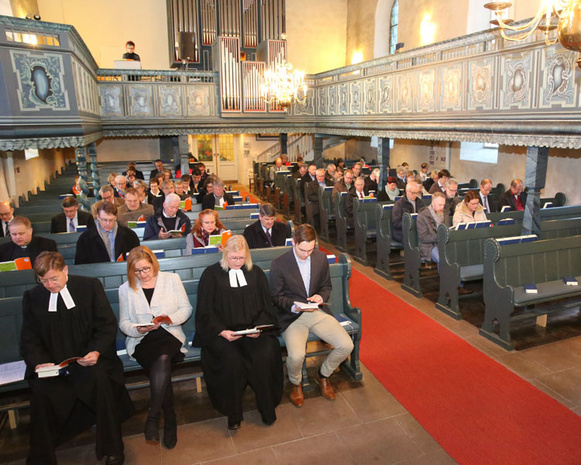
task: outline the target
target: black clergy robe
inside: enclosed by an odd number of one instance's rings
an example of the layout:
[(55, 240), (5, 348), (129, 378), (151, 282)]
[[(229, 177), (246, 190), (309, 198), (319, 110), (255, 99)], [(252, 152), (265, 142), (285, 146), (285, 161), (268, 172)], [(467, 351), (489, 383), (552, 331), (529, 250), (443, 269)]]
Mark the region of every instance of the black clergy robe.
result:
[[(23, 323), (21, 337), (21, 353), (27, 366), (26, 377), (32, 389), (29, 464), (57, 464), (53, 448), (96, 423), (96, 453), (99, 460), (104, 456), (119, 455), (123, 453), (121, 422), (133, 414), (133, 405), (125, 388), (122, 361), (117, 357), (115, 343), (117, 328), (117, 321), (107, 299), (102, 285), (98, 279), (69, 275), (67, 286), (75, 305), (69, 310), (59, 294), (56, 312), (48, 312), (50, 292), (40, 285), (23, 293)], [(38, 379), (34, 371), (37, 365), (52, 362), (57, 364), (70, 357), (83, 356), (97, 350), (100, 354), (97, 364), (87, 368), (73, 362), (68, 368), (69, 375)]]
[(210, 398), (215, 408), (235, 422), (243, 421), (242, 399), (245, 388), (249, 383), (255, 392), (258, 409), (265, 423), (271, 423), (276, 419), (275, 410), (282, 397), (283, 385), (283, 376), (280, 346), (275, 331), (264, 332), (257, 338), (243, 337), (231, 343), (219, 335), (223, 330), (238, 330), (251, 328), (258, 325), (274, 324), (268, 279), (257, 265), (249, 271), (243, 266), (243, 272), (248, 285), (231, 288), (228, 273), (222, 269), (220, 263), (216, 263), (205, 270), (200, 279), (196, 313), (196, 332), (192, 345), (202, 348), (202, 365)]

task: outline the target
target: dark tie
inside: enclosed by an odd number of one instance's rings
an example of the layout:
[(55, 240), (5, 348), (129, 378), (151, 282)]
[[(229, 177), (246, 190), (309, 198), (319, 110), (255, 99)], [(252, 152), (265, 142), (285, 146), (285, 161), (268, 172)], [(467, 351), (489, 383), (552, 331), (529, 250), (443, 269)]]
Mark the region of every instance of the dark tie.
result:
[(9, 234), (8, 225), (9, 227), (9, 223), (7, 220), (5, 223), (4, 232), (4, 236), (6, 236), (6, 238)]
[(72, 219), (70, 219), (69, 228), (69, 232), (75, 232), (76, 230), (74, 223), (74, 220)]
[(273, 244), (271, 239), (271, 235), (269, 231), (270, 230), (266, 230), (266, 234), (268, 241), (270, 245), (270, 247), (273, 247)]
[(488, 197), (484, 195), (483, 200), (484, 205), (485, 213), (489, 213), (490, 212), (488, 204)]

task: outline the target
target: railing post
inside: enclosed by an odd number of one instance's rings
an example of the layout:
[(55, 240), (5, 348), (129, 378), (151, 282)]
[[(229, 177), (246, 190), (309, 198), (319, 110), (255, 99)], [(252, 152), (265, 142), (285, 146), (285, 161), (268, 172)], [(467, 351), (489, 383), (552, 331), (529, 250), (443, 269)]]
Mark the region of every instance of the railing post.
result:
[(527, 189), (527, 197), (523, 220), (522, 231), (523, 235), (533, 234), (540, 235), (540, 225), (541, 221), (540, 214), (540, 196), (541, 190), (545, 187), (549, 150), (547, 147), (527, 147), (526, 173), (525, 176), (525, 186)]

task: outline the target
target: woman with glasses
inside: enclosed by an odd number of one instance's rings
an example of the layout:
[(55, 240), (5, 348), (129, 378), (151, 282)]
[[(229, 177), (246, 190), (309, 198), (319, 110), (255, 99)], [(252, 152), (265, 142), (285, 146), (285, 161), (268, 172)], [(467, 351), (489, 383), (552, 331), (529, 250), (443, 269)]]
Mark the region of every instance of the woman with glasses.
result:
[(247, 385), (251, 386), (255, 393), (258, 410), (265, 425), (272, 425), (276, 419), (275, 409), (282, 397), (283, 379), (280, 347), (275, 331), (256, 331), (252, 334), (237, 335), (237, 331), (251, 329), (258, 326), (274, 324), (269, 284), (264, 272), (252, 262), (248, 245), (243, 236), (237, 235), (230, 238), (223, 249), (222, 260), (204, 270), (199, 283), (196, 316), (196, 333), (192, 345), (202, 348), (202, 366), (210, 398), (215, 408), (228, 417), (228, 427), (232, 430), (238, 429), (243, 418), (242, 399)]
[(145, 425), (145, 439), (149, 442), (159, 442), (159, 424), (162, 411), (164, 418), (164, 430), (163, 445), (168, 449), (174, 448), (177, 442), (177, 425), (171, 377), (171, 363), (181, 361), (187, 351), (185, 347), (186, 336), (180, 326), (191, 316), (192, 308), (182, 282), (177, 274), (159, 271), (159, 263), (151, 250), (143, 245), (133, 249), (129, 254), (127, 261), (127, 272), (128, 280), (119, 289), (120, 330), (126, 335), (126, 347), (128, 355), (137, 361), (145, 370), (150, 379), (151, 396), (149, 413)]
[(486, 214), (480, 202), (478, 191), (468, 191), (465, 196), (463, 201), (459, 203), (453, 216), (453, 226), (457, 226), (460, 223), (467, 223), (487, 220)]
[(221, 233), (227, 230), (220, 220), (217, 211), (210, 209), (205, 209), (199, 213), (198, 219), (195, 223), (190, 233), (186, 238), (186, 246), (185, 255), (192, 255), (192, 249), (197, 248), (205, 247), (209, 245), (209, 236), (223, 234)]

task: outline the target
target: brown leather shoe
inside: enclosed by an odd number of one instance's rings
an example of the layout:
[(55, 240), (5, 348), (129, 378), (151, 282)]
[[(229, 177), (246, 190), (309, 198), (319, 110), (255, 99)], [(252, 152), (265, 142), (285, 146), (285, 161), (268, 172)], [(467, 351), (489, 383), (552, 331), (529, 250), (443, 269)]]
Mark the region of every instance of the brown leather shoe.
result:
[(468, 295), (473, 293), (473, 290), (467, 289), (464, 287), (459, 287), (458, 290), (458, 294), (461, 295)]
[(301, 384), (297, 385), (292, 384), (292, 390), (290, 394), (290, 400), (292, 404), (299, 408), (303, 406), (304, 401), (304, 397)]
[(327, 399), (331, 401), (335, 400), (335, 395), (334, 390), (328, 378), (320, 376), (318, 372), (315, 377), (316, 381), (320, 385), (323, 396)]

